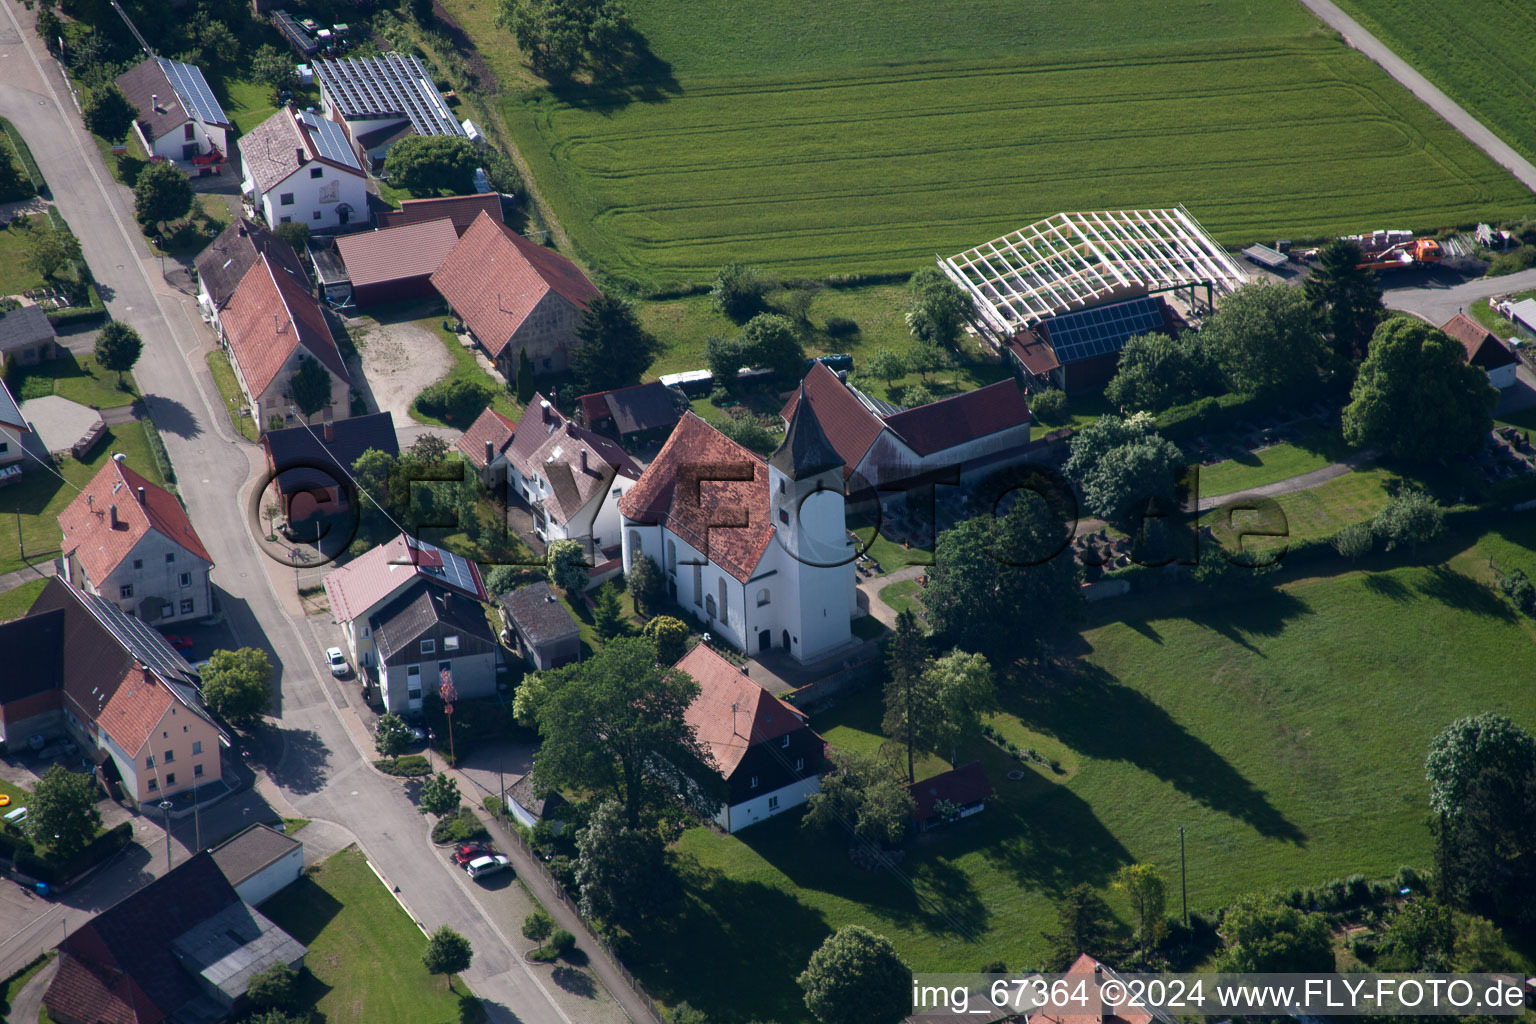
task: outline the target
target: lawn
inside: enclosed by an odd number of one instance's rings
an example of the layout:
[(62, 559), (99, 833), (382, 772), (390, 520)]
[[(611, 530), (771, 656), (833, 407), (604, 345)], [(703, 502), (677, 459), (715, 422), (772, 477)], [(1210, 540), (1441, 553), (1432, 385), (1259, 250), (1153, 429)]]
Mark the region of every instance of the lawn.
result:
[(979, 0), (954, 17), (936, 16), (931, 5), (864, 0), (824, 7), (805, 0), (776, 0), (750, 19), (722, 0), (677, 7), (652, 0), (634, 5), (635, 22), (670, 73), (610, 93), (577, 86), (510, 93), (501, 105), (509, 130), (581, 256), (606, 276), (644, 291), (704, 280), (731, 259), (816, 277), (843, 272), (904, 272), (1061, 210), (1182, 204), (1222, 241), (1243, 244), (1278, 234), (1309, 239), (1381, 222), (1421, 228), (1524, 215), (1530, 204), (1520, 185), (1370, 62), (1324, 31), (1299, 6), (1216, 2), (1174, 11), (1152, 2), (1069, 4), (1033, 5), (1028, 19), (1004, 0)]
[(1347, 457), (1351, 450), (1339, 436), (1318, 429), (1309, 433), (1294, 443), (1281, 443), (1256, 452), (1248, 452), (1225, 460), (1213, 466), (1201, 466), (1199, 483), (1201, 496), (1219, 496), (1273, 483), (1311, 472)]
[(0, 593), (0, 623), (21, 617), (26, 613), (46, 585), (46, 579), (35, 579)]
[(57, 521), (59, 515), (88, 480), (118, 451), (126, 456), (127, 465), (156, 484), (164, 483), (149, 449), (144, 423), (136, 421), (110, 428), (105, 438), (87, 463), (66, 458), (59, 469), (69, 486), (47, 469), (29, 460), (21, 482), (0, 490), (0, 572), (14, 571), (25, 564), (17, 537), (17, 512), (20, 517), (20, 532), (27, 558), (33, 563), (58, 553), (61, 536)]
[[(1333, 537), (1341, 527), (1373, 518), (1390, 500), (1388, 484), (1394, 477), (1385, 469), (1373, 468), (1349, 473), (1308, 490), (1280, 495), (1274, 498), (1284, 515), (1288, 541), (1293, 542)], [(1233, 536), (1239, 529), (1261, 527), (1268, 529), (1271, 524), (1258, 513), (1233, 513), (1231, 529), (1226, 524), (1226, 513), (1219, 508), (1202, 515), (1201, 523), (1212, 526), (1219, 541), (1230, 547), (1236, 543)], [(1242, 543), (1246, 550), (1262, 551), (1278, 543), (1249, 535)]]
[(133, 374), (129, 372), (123, 374), (124, 388), (119, 388), (117, 372), (102, 369), (92, 354), (78, 356), (61, 348), (57, 358), (31, 366), (14, 365), (7, 376), (7, 383), (17, 401), (54, 395), (98, 409), (108, 409), (132, 404), (139, 396)]
[[(390, 1021), (399, 1024), (435, 1024), (452, 1019), (470, 1024), (485, 1019), (482, 1011), (456, 976), (452, 993), (442, 978), (428, 974), (420, 959), (427, 940), (370, 869), (362, 853), (350, 846), (261, 905), (262, 912), (308, 948), (307, 970), (301, 981), (301, 999), (315, 1005), (328, 1023)], [(466, 1016), (460, 1016), (462, 1004), (472, 1004)]]
[[(441, 380), (464, 379), (476, 381), (490, 387), (494, 395), (490, 407), (516, 421), (521, 411), (507, 391), (478, 364), (474, 351), (461, 345), (453, 333), (443, 328), (443, 317), (439, 315), (416, 320), (417, 325), (437, 336), (448, 352), (454, 366)], [(419, 412), (413, 403), (410, 412), (411, 418), (419, 422), (433, 424), (461, 431), (470, 424), (464, 423), (455, 425)]]
[(1359, 23), (1526, 158), (1536, 160), (1536, 109), (1533, 105), (1532, 83), (1536, 81), (1536, 54), (1529, 43), (1536, 37), (1536, 9), (1520, 0), (1462, 0), (1451, 6), (1433, 0), (1339, 0), (1339, 5)]
[[(916, 971), (968, 971), (998, 959), (1015, 968), (1040, 963), (1059, 894), (1082, 881), (1097, 887), (1124, 921), (1130, 910), (1107, 883), (1118, 866), (1135, 861), (1157, 865), (1178, 900), (1179, 826), (1187, 829), (1190, 908), (1209, 914), (1242, 893), (1316, 884), (1354, 873), (1387, 877), (1403, 864), (1432, 866), (1422, 757), (1432, 736), (1459, 715), (1493, 710), (1536, 728), (1525, 672), (1536, 630), (1482, 584), (1489, 556), (1533, 567), (1536, 526), (1523, 523), (1453, 556), (1448, 567), (1405, 567), (1300, 581), (1285, 587), (1179, 599), (1160, 594), (1094, 606), (1077, 668), (1059, 679), (1004, 687), (1003, 711), (992, 722), (1009, 741), (1061, 762), (1062, 771), (1020, 766), (989, 745), (978, 751), (996, 792), (985, 813), (945, 833), (911, 844), (896, 874), (869, 874), (847, 863), (843, 842), (806, 835), (792, 814), (728, 837), (694, 828), (676, 844), (690, 893), (684, 913), (628, 949), (626, 961), (652, 993), (671, 1003), (685, 999), (727, 1024), (767, 1017), (788, 1024), (808, 1019), (793, 978), (828, 931), (854, 921), (887, 935)], [(871, 691), (812, 722), (832, 743), (867, 749), (878, 747), (878, 692)], [(730, 995), (704, 979), (731, 976)]]
[(47, 225), (47, 219), (39, 215), (33, 215), (0, 224), (0, 296), (12, 295), (20, 296), (29, 290), (42, 287), (45, 283), (44, 279), (26, 265), (25, 260), (31, 248), (28, 234), (21, 224)]
[(917, 580), (904, 580), (884, 587), (879, 591), (879, 598), (898, 613), (910, 610), (920, 618), (924, 618), (925, 610), (921, 600), (921, 588)]
[(247, 412), (242, 412), (248, 405), (245, 395), (241, 390), (227, 355), (223, 350), (219, 349), (209, 353), (207, 357), (208, 366), (223, 401), (232, 424), (242, 436), (251, 441), (259, 441), (260, 429)]

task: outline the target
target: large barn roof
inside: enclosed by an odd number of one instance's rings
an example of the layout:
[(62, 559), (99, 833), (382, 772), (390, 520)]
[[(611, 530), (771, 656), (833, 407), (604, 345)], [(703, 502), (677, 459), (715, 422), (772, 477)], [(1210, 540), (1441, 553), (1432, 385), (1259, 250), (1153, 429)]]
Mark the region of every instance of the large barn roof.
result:
[(1044, 318), (1130, 295), (1188, 285), (1207, 285), (1227, 293), (1249, 282), (1248, 276), (1181, 206), (1173, 209), (1061, 213), (939, 262), (940, 268), (971, 296), (978, 312), (992, 328), (1007, 334), (1030, 326)]

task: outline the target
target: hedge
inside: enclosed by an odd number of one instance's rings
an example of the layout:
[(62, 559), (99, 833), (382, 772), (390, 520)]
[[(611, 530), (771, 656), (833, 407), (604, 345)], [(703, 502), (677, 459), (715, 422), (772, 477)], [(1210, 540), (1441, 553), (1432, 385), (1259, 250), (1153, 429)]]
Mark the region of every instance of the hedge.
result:
[(387, 758), (374, 761), (374, 766), (379, 770), (390, 775), (400, 777), (419, 777), (431, 774), (432, 770), (426, 758), (420, 755), (406, 755), (394, 758)]
[(49, 194), (48, 186), (30, 150), (22, 136), (8, 119), (0, 118), (0, 128), (4, 131), (13, 150), (18, 157), (37, 194), (46, 198)]
[[(94, 838), (86, 847), (67, 861), (61, 863), (52, 857), (39, 857), (24, 839), (16, 848), (12, 859), (17, 870), (45, 883), (58, 884), (75, 878), (108, 859), (132, 842), (132, 825), (127, 821)], [(9, 840), (14, 841), (15, 837), (0, 835), (0, 841)]]

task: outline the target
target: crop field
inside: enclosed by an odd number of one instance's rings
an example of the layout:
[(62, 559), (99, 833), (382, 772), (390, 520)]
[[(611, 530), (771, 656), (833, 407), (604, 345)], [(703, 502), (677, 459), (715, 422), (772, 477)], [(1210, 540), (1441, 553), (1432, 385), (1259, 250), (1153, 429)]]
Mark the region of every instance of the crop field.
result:
[(648, 99), (532, 90), (504, 101), (508, 125), (557, 215), (588, 264), (643, 291), (705, 279), (722, 263), (738, 259), (783, 272), (810, 275), (907, 270), (1062, 209), (1183, 205), (1223, 242), (1232, 244), (1279, 236), (1301, 238), (1381, 225), (1425, 228), (1523, 214), (1536, 208), (1520, 185), (1361, 56), (1320, 32), (1254, 42), (1229, 39), (1120, 51), (1052, 52), (1042, 59), (983, 59), (854, 64), (834, 61), (817, 70), (686, 74)]
[(1536, 160), (1536, 7), (1523, 0), (1460, 0), (1452, 5), (1432, 0), (1336, 0), (1347, 13), (1526, 158)]

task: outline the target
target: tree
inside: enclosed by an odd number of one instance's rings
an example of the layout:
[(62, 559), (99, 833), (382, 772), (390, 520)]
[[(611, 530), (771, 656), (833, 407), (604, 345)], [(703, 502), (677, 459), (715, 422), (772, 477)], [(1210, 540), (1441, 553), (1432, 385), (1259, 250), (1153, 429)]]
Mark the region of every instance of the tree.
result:
[(890, 765), (875, 757), (854, 751), (831, 748), (829, 755), (830, 767), (822, 777), (820, 791), (807, 797), (808, 810), (802, 821), (802, 827), (824, 829), (845, 829), (867, 842), (894, 846), (906, 834), (915, 805), (903, 782)]
[(1107, 453), (1084, 483), (1084, 493), (1089, 511), (1133, 536), (1143, 522), (1151, 501), (1161, 498), (1165, 509), (1174, 508), (1178, 475), (1183, 463), (1182, 453), (1176, 445), (1156, 435), (1118, 447)]
[(746, 323), (738, 340), (746, 365), (771, 369), (776, 377), (782, 380), (798, 377), (803, 369), (805, 358), (803, 347), (792, 321), (778, 314), (762, 313), (755, 316)]
[(427, 415), (438, 417), (446, 421), (469, 424), (492, 402), (494, 395), (492, 388), (478, 379), (452, 376), (428, 386), (419, 393), (415, 401), (417, 410)]
[(22, 170), (8, 152), (0, 148), (0, 194), (11, 196), (29, 196), (33, 194), (33, 190)]
[(583, 67), (589, 67), (599, 76), (611, 73), (623, 63), (632, 29), (627, 9), (620, 0), (499, 0), (496, 19), (498, 27), (511, 31), (536, 70), (548, 77), (565, 78), (573, 75)]
[(246, 994), (252, 1005), (259, 1009), (289, 1010), (296, 1006), (298, 993), (297, 989), (298, 981), (297, 973), (286, 963), (280, 961), (251, 977)]
[(908, 365), (906, 359), (900, 354), (888, 348), (882, 348), (876, 350), (864, 359), (864, 372), (874, 377), (885, 381), (888, 388), (893, 381), (908, 374)]
[(521, 929), (523, 936), (539, 943), (538, 953), (542, 954), (545, 942), (553, 932), (555, 926), (550, 916), (542, 910), (536, 910), (527, 915)]
[(625, 629), (619, 597), (613, 584), (610, 580), (599, 587), (594, 597), (593, 623), (599, 635), (606, 640), (622, 634)]
[(925, 266), (911, 277), (911, 300), (905, 319), (911, 333), (916, 338), (944, 347), (953, 347), (961, 334), (970, 310), (970, 303), (960, 288), (935, 266)]
[(388, 508), (389, 499), (386, 494), (390, 478), (395, 470), (398, 460), (396, 456), (371, 448), (364, 451), (354, 462), (351, 468), (353, 478), (362, 496), (379, 508)]
[(736, 381), (740, 370), (745, 364), (747, 357), (744, 346), (738, 337), (727, 338), (713, 335), (706, 339), (705, 359), (716, 387), (730, 388)]
[(1502, 931), (1486, 918), (1474, 915), (1466, 917), (1457, 935), (1454, 947), (1454, 970), (1477, 973), (1493, 973), (1510, 971), (1516, 969), (1514, 957)]
[(908, 351), (906, 359), (909, 370), (921, 374), (924, 381), (928, 380), (929, 374), (938, 372), (950, 364), (950, 357), (946, 350), (938, 343), (930, 340), (919, 340), (914, 342)]
[(474, 173), (481, 161), (475, 142), (461, 136), (411, 134), (391, 145), (384, 163), (384, 175), (394, 187), (406, 189), (414, 193), (429, 193), (444, 191), (454, 194), (465, 194), (473, 191)]
[(526, 352), (526, 348), (522, 346), (519, 350), (518, 364), (516, 376), (516, 396), (519, 404), (525, 406), (531, 401), (536, 391), (534, 364)]
[(1034, 418), (1045, 424), (1053, 425), (1065, 422), (1068, 414), (1068, 400), (1066, 394), (1058, 388), (1050, 387), (1033, 396), (1028, 405)]
[(1234, 390), (1271, 396), (1292, 389), (1304, 391), (1317, 380), (1324, 346), (1302, 292), (1285, 285), (1261, 283), (1245, 286), (1227, 297), (1199, 334)]
[(119, 389), (124, 386), (123, 374), (133, 368), (142, 353), (143, 343), (137, 331), (125, 322), (112, 320), (99, 332), (94, 349), (95, 358), (102, 367), (117, 372)]
[(859, 925), (845, 925), (827, 938), (813, 954), (797, 982), (805, 992), (805, 1003), (821, 1024), (900, 1024), (911, 1010), (912, 971), (898, 955), (889, 940)]
[(1125, 893), (1138, 919), (1138, 934), (1144, 947), (1149, 949), (1154, 948), (1162, 941), (1166, 930), (1166, 888), (1163, 878), (1152, 864), (1127, 864), (1117, 872), (1114, 883), (1116, 890)]
[(918, 749), (928, 749), (936, 735), (938, 714), (929, 688), (922, 677), (929, 654), (927, 640), (913, 612), (909, 608), (898, 612), (894, 631), (886, 649), (888, 676), (884, 697), (885, 707), (882, 728), (886, 735), (901, 744), (906, 752), (908, 783), (915, 782), (915, 754)]
[(274, 521), (282, 512), (282, 506), (275, 500), (268, 500), (262, 506), (262, 514), (267, 524), (267, 540), (274, 540)]
[(910, 408), (928, 404), (936, 400), (933, 394), (922, 382), (915, 382), (906, 385), (900, 389), (900, 401), (903, 406)]
[(762, 311), (764, 307), (764, 298), (770, 283), (764, 279), (758, 269), (732, 262), (722, 266), (717, 273), (710, 292), (711, 302), (715, 309), (738, 323), (744, 322)]
[(1397, 457), (1414, 461), (1431, 461), (1476, 451), (1492, 426), (1491, 414), (1499, 398), (1482, 368), (1468, 364), (1463, 346), (1433, 326), (1409, 317), (1393, 317), (1378, 327), (1356, 378), (1342, 420), (1344, 438), (1354, 445), (1377, 444)]
[(285, 54), (269, 43), (258, 48), (251, 60), (251, 74), (255, 80), (269, 86), (275, 102), (283, 92), (291, 92), (299, 86), (299, 77), (294, 62)]
[(38, 35), (45, 43), (48, 52), (57, 55), (63, 31), (62, 21), (50, 6), (42, 6), (38, 13), (35, 24), (35, 28)]
[(306, 421), (330, 404), (332, 384), (330, 373), (315, 359), (301, 356), (297, 368), (290, 379), (289, 392), (296, 407), (305, 417)]
[(587, 559), (580, 543), (572, 540), (561, 540), (549, 545), (546, 552), (546, 569), (549, 582), (573, 597), (586, 589), (590, 581)]
[(687, 709), (700, 691), (698, 684), (684, 673), (658, 664), (656, 648), (644, 638), (616, 637), (585, 662), (541, 675), (543, 691), (532, 713), (543, 743), (533, 771), (537, 785), (612, 796), (622, 804), (628, 826), (637, 829), (645, 820), (682, 812), (711, 817), (718, 808), (721, 782), (710, 755), (684, 720)]
[(723, 435), (742, 446), (763, 455), (769, 454), (778, 446), (779, 438), (771, 431), (767, 418), (747, 413), (729, 416), (718, 424), (717, 428)]
[(661, 348), (659, 341), (643, 328), (633, 307), (621, 298), (599, 295), (592, 299), (578, 321), (574, 332), (582, 344), (571, 352), (571, 368), (588, 393), (637, 384)]
[(59, 275), (82, 260), (82, 253), (79, 241), (71, 232), (49, 226), (32, 227), (28, 232), (28, 244), (23, 260), (26, 266), (49, 281), (56, 281)]
[(642, 634), (655, 645), (658, 662), (668, 665), (673, 664), (685, 654), (685, 644), (688, 634), (688, 627), (679, 619), (669, 616), (656, 616), (649, 620), (642, 629)]
[(1057, 931), (1041, 934), (1052, 947), (1048, 965), (1053, 970), (1064, 971), (1082, 954), (1101, 955), (1109, 945), (1111, 937), (1111, 916), (1107, 906), (1090, 885), (1083, 883), (1069, 889), (1057, 905)]
[(1250, 894), (1240, 898), (1227, 908), (1219, 930), (1227, 945), (1221, 969), (1233, 973), (1330, 973), (1335, 967), (1328, 923), (1324, 915), (1305, 912), (1282, 904), (1272, 897)]
[(89, 131), (112, 143), (119, 143), (126, 137), (137, 114), (137, 110), (117, 85), (113, 84), (93, 90), (82, 108), (84, 122)]
[(626, 578), (627, 589), (631, 595), (637, 612), (643, 616), (653, 616), (662, 608), (666, 599), (666, 581), (656, 563), (647, 556), (637, 554), (632, 559), (631, 566)]
[(615, 799), (604, 800), (596, 807), (587, 824), (577, 835), (577, 857), (575, 875), (580, 896), (580, 910), (584, 917), (612, 922), (632, 929), (638, 922), (662, 915), (675, 906), (680, 891), (676, 879), (666, 864), (663, 840), (652, 830), (644, 830), (628, 822), (622, 805)]
[(1330, 340), (1338, 363), (1343, 365), (1363, 359), (1378, 323), (1384, 314), (1382, 291), (1375, 270), (1360, 268), (1365, 259), (1357, 243), (1337, 238), (1318, 252), (1318, 260), (1303, 287), (1303, 295)]
[(229, 67), (235, 66), (239, 63), (240, 49), (239, 39), (224, 21), (208, 20), (198, 29), (197, 38), (205, 60), (218, 66)]
[(1383, 956), (1375, 967), (1383, 971), (1451, 971), (1456, 935), (1456, 930), (1451, 910), (1444, 905), (1426, 898), (1418, 897), (1397, 905), (1388, 921), (1382, 943)]
[(134, 187), (136, 217), (140, 223), (162, 225), (166, 222), (184, 217), (191, 211), (194, 196), (189, 177), (169, 161), (150, 163), (139, 171)]
[(62, 765), (55, 764), (49, 767), (35, 786), (29, 808), (26, 827), (32, 842), (48, 847), (58, 860), (67, 860), (85, 848), (101, 825), (101, 816), (97, 809), (98, 791), (91, 775), (67, 771)]
[(308, 245), (311, 235), (309, 224), (297, 221), (281, 222), (273, 229), (273, 233), (298, 253), (304, 252)]
[(1449, 898), (1493, 919), (1527, 923), (1536, 920), (1536, 792), (1536, 738), (1504, 716), (1486, 713), (1456, 720), (1432, 742), (1425, 766), (1441, 881)]
[(420, 26), (424, 28), (430, 28), (434, 23), (433, 0), (410, 0), (410, 10), (413, 20)]
[(1401, 544), (1408, 543), (1415, 554), (1418, 543), (1433, 540), (1443, 534), (1445, 529), (1444, 510), (1432, 497), (1421, 491), (1409, 490), (1394, 498), (1372, 520), (1371, 529), (1374, 534), (1384, 538), (1389, 551)]
[(382, 757), (391, 758), (400, 756), (409, 746), (413, 737), (412, 730), (400, 716), (392, 712), (387, 712), (380, 716), (376, 723), (374, 738), (376, 750)]
[(1340, 555), (1349, 559), (1353, 563), (1357, 558), (1370, 552), (1374, 548), (1375, 534), (1369, 523), (1354, 523), (1340, 529), (1333, 538), (1333, 545)]
[(447, 441), (438, 434), (430, 433), (423, 433), (411, 446), (408, 450), (410, 456), (429, 466), (436, 466), (442, 463), (448, 456), (451, 450)]
[(1187, 403), (1209, 393), (1216, 383), (1215, 367), (1201, 336), (1194, 332), (1187, 332), (1177, 340), (1160, 333), (1134, 336), (1128, 339), (1122, 349), (1117, 371), (1105, 389), (1105, 396), (1114, 406), (1156, 412)]
[(446, 976), (448, 987), (452, 991), (452, 976), (466, 971), (471, 964), (473, 955), (469, 940), (446, 925), (442, 925), (430, 936), (421, 960), (430, 973)]
[(204, 700), (208, 707), (238, 726), (248, 725), (267, 712), (271, 701), (271, 665), (265, 652), (250, 646), (235, 650), (215, 650), (201, 674), (201, 687)]
[(455, 813), (459, 808), (461, 801), (461, 795), (455, 779), (442, 772), (438, 772), (426, 780), (422, 786), (420, 796), (420, 811), (424, 814), (429, 813), (436, 817), (442, 817)]

